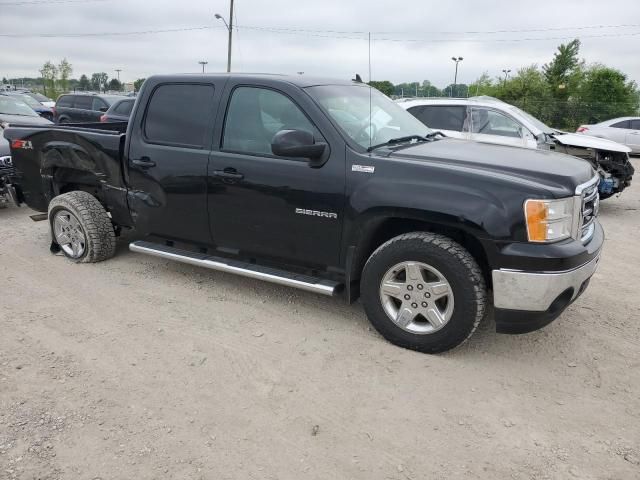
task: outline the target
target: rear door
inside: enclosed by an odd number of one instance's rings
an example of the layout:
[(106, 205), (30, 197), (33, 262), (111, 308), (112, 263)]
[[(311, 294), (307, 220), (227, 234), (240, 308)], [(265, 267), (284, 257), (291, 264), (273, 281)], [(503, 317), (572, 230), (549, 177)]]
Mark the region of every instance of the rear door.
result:
[(422, 105), (409, 108), (408, 111), (431, 129), (441, 131), (447, 135), (454, 138), (467, 138), (468, 134), (467, 107), (463, 105)]
[(144, 90), (144, 96), (140, 100), (141, 108), (137, 109), (128, 136), (128, 183), (132, 192), (129, 197), (130, 206), (139, 231), (169, 239), (186, 241), (206, 245), (211, 245), (207, 209), (207, 167), (211, 146), (216, 107), (221, 89), (217, 79), (175, 83), (158, 79)]
[[(605, 137), (616, 142), (623, 144), (627, 144), (628, 137), (630, 126), (630, 120), (624, 120), (613, 124), (608, 127), (605, 127), (606, 131)], [(598, 136), (599, 131), (595, 131), (595, 135)]]
[(88, 117), (89, 117), (91, 122), (99, 122), (101, 116), (108, 110), (109, 106), (104, 100), (98, 97), (94, 97), (93, 99), (91, 111), (87, 113)]
[(640, 119), (635, 119), (630, 121), (630, 128), (627, 133), (626, 138), (626, 145), (632, 149), (634, 153), (640, 152)]
[[(345, 182), (345, 143), (311, 99), (297, 87), (282, 83), (274, 85), (248, 84), (230, 79), (224, 98), (229, 100), (217, 124), (224, 126), (218, 137), (220, 149), (212, 151), (209, 167), (209, 198), (208, 205), (212, 236), (217, 247), (224, 251), (248, 256), (276, 258), (291, 264), (311, 266), (316, 265), (338, 265), (342, 224)], [(284, 158), (274, 155), (271, 150), (271, 141), (276, 132), (285, 129), (304, 130), (313, 133), (316, 142), (327, 142), (330, 148), (327, 161), (320, 168), (311, 168), (305, 159)]]
[(522, 147), (526, 146), (525, 131), (525, 127), (511, 117), (503, 113), (493, 109), (482, 107), (471, 107), (470, 139), (475, 141), (503, 145), (517, 146)]
[(74, 102), (74, 107), (72, 111), (72, 122), (85, 123), (92, 122), (91, 109), (92, 111), (94, 97), (90, 95), (76, 95)]

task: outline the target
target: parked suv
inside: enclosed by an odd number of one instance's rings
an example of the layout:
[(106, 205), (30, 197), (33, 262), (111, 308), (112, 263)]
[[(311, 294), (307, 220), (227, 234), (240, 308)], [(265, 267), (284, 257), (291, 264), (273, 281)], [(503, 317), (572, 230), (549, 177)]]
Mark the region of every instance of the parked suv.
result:
[(550, 127), (526, 112), (510, 104), (488, 96), (481, 96), (464, 99), (408, 99), (398, 101), (400, 105), (426, 125), (451, 137), (472, 140), (478, 142), (562, 152), (588, 160), (599, 174), (601, 180), (598, 186), (601, 200), (621, 192), (630, 185), (634, 169), (629, 160), (630, 147), (605, 139), (562, 132)]
[(59, 124), (66, 123), (88, 123), (99, 122), (101, 117), (109, 108), (115, 102), (126, 97), (115, 95), (83, 94), (67, 94), (59, 96), (54, 109), (54, 121)]

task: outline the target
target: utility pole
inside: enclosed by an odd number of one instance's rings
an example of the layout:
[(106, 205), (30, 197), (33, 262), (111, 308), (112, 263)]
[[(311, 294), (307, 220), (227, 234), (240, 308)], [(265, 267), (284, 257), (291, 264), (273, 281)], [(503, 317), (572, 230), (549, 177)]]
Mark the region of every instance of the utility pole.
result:
[(205, 65), (209, 64), (208, 63), (207, 61), (201, 61), (197, 62), (202, 66), (202, 73), (205, 73)]
[(227, 72), (231, 72), (232, 45), (233, 20), (234, 0), (230, 0), (230, 5), (229, 22), (227, 23), (223, 16), (217, 13), (215, 14), (215, 18), (223, 21), (228, 31), (228, 53), (227, 68)]
[(504, 85), (506, 88), (506, 83), (508, 79), (508, 76), (511, 71), (511, 69), (503, 69), (502, 71), (505, 75)]
[(450, 93), (451, 98), (453, 95), (453, 91), (454, 89), (457, 85), (458, 65), (462, 60), (463, 62), (463, 57), (452, 57), (452, 59), (455, 63), (456, 65), (455, 70), (454, 83)]

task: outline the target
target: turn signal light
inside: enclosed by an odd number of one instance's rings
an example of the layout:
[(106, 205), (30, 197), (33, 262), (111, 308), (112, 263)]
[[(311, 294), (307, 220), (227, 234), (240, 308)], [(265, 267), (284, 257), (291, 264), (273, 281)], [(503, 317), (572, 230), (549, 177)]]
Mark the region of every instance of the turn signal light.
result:
[(573, 221), (573, 198), (567, 198), (558, 200), (543, 200), (531, 199), (526, 201), (524, 206), (527, 229), (528, 240), (531, 242), (549, 242), (561, 240), (570, 237)]

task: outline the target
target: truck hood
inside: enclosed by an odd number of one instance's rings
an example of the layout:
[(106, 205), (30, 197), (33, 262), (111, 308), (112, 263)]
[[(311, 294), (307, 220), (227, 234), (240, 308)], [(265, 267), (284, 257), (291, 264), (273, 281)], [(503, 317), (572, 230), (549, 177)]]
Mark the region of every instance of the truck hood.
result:
[(633, 150), (626, 146), (610, 140), (580, 134), (564, 133), (554, 133), (552, 136), (555, 140), (564, 145), (587, 148), (615, 152), (629, 153)]
[(468, 168), (480, 171), (493, 176), (510, 176), (515, 181), (533, 183), (557, 196), (573, 195), (577, 186), (590, 180), (596, 174), (589, 162), (572, 156), (548, 151), (496, 145), (447, 138), (442, 140), (417, 144), (413, 146), (393, 151), (389, 156), (394, 158), (433, 163), (441, 162), (452, 168)]

